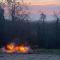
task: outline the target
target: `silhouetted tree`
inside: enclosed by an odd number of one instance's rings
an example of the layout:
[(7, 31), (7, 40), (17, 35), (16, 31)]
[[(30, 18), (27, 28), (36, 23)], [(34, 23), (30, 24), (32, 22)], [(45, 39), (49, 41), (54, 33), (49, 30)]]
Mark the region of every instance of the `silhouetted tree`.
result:
[(55, 28), (56, 38), (55, 43), (57, 44), (55, 44), (57, 48), (60, 48), (60, 25), (59, 27), (60, 18), (58, 14), (54, 13), (54, 16), (56, 20)]
[[(45, 43), (45, 23), (46, 15), (43, 13), (40, 14), (40, 20), (39, 18), (40, 22), (38, 22), (38, 30), (37, 33), (38, 31), (37, 35), (38, 41), (40, 46), (43, 48)], [(42, 22), (41, 23), (41, 21), (42, 21)]]
[(1, 46), (3, 41), (4, 31), (4, 10), (1, 6), (0, 4), (0, 48)]

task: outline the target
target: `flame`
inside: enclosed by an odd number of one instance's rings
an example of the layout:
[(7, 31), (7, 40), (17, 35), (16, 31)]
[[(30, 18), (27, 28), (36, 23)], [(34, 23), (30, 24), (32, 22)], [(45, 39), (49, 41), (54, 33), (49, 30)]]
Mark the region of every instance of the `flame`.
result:
[(7, 47), (9, 50), (13, 50), (14, 46), (14, 44), (10, 43), (12, 44), (8, 44)]
[(9, 44), (5, 47), (7, 47), (6, 51), (7, 53), (11, 53), (15, 52), (15, 46), (12, 42), (11, 44)]
[(16, 46), (15, 44), (11, 43), (10, 45), (9, 43), (6, 47), (8, 48), (5, 48), (5, 52), (10, 53), (18, 52), (21, 53), (27, 53), (29, 51), (29, 47), (22, 45)]
[(23, 53), (27, 53), (29, 50), (29, 48), (24, 46), (19, 46), (17, 51)]

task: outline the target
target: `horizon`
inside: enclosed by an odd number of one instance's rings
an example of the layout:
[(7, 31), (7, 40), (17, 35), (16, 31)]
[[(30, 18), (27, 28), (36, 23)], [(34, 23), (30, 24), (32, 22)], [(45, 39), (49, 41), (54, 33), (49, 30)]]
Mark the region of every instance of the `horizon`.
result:
[[(54, 12), (56, 12), (56, 14), (59, 14), (60, 15), (60, 4), (59, 3), (60, 1), (59, 0), (37, 0), (37, 1), (36, 0), (29, 0), (27, 1), (27, 0), (23, 0), (26, 3), (28, 4), (29, 7), (29, 11), (26, 11), (31, 13), (31, 18), (32, 18), (32, 20), (38, 20), (40, 12), (42, 12), (47, 15), (48, 18), (47, 19), (49, 22), (51, 18), (51, 20), (53, 19), (53, 16), (52, 16), (54, 14)], [(8, 19), (12, 18), (10, 17), (10, 18), (8, 18), (10, 15), (8, 14), (9, 12), (8, 10), (10, 10), (8, 9), (8, 6), (5, 6), (4, 10), (5, 9), (5, 14), (4, 14), (5, 16)], [(20, 1), (20, 0), (16, 0), (16, 1)], [(4, 1), (6, 2), (6, 0), (3, 0)], [(2, 0), (0, 0), (1, 2)], [(21, 0), (22, 1), (22, 0)], [(35, 18), (34, 18), (35, 17)]]

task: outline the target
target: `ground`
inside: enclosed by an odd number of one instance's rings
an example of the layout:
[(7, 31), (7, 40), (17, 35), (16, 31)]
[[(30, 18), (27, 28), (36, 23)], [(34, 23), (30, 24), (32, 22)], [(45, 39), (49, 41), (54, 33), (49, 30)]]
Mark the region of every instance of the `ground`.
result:
[(44, 53), (40, 53), (42, 54), (0, 54), (0, 60), (60, 60), (60, 54), (50, 54), (46, 53), (48, 54)]

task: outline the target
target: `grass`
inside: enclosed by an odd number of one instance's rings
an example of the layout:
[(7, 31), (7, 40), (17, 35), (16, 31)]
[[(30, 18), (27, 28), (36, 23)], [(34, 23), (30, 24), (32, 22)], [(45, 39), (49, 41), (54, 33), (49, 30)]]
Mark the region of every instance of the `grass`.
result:
[(35, 50), (34, 51), (34, 52), (39, 53), (51, 54), (60, 54), (60, 49), (37, 49)]
[[(60, 54), (60, 49), (34, 49), (32, 53), (31, 51), (31, 54), (42, 54), (40, 53), (45, 54)], [(2, 52), (1, 48), (0, 51), (0, 55), (3, 54), (5, 53), (3, 52)]]

